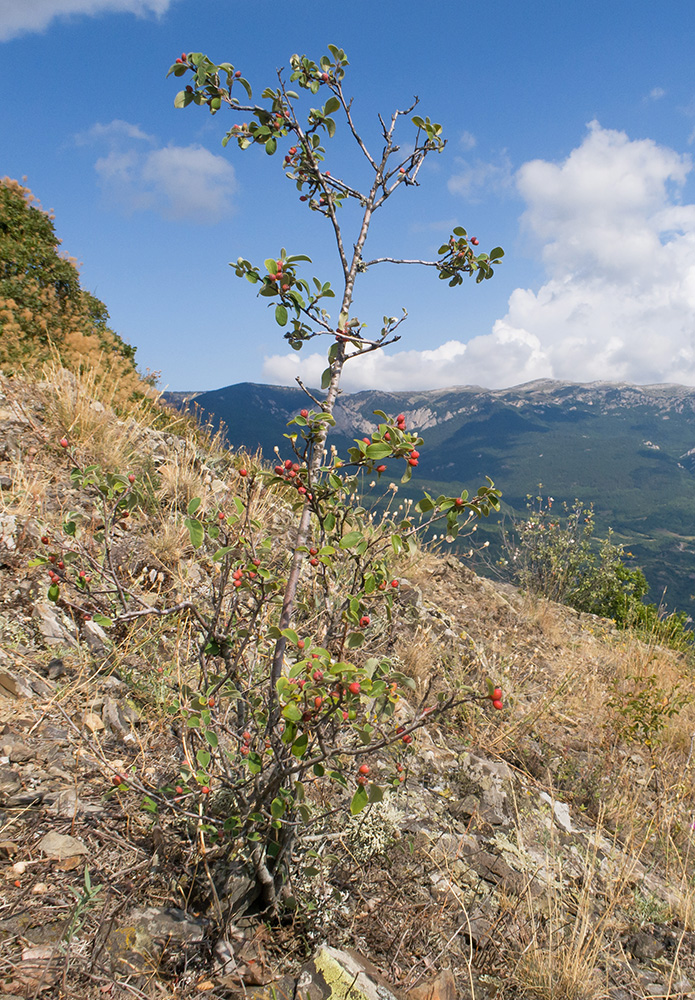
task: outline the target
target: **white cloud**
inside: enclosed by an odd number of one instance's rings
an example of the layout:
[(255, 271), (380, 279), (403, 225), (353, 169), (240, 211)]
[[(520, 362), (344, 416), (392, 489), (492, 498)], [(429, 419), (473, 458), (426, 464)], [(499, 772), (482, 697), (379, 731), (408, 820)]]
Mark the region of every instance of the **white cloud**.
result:
[(95, 16), (108, 13), (133, 13), (139, 16), (150, 14), (161, 15), (167, 11), (172, 0), (0, 0), (0, 41), (5, 41), (26, 33), (44, 31), (57, 16), (80, 15)]
[(648, 99), (655, 101), (663, 98), (666, 94), (666, 90), (661, 87), (655, 87), (649, 92)]
[[(605, 129), (593, 121), (583, 142), (562, 162), (530, 161), (516, 175), (517, 187), (527, 206), (521, 221), (530, 240), (537, 239), (546, 274), (539, 290), (517, 288), (509, 298), (507, 314), (495, 323), (491, 332), (464, 342), (453, 339), (434, 350), (369, 355), (345, 367), (345, 387), (351, 390), (377, 385), (390, 389), (431, 388), (470, 383), (500, 388), (545, 376), (569, 381), (622, 380), (638, 383), (673, 382), (695, 385), (695, 205), (681, 203), (681, 193), (692, 166), (691, 158), (647, 139), (632, 140), (623, 132)], [(265, 375), (286, 384), (298, 370), (298, 359), (276, 355), (266, 360)], [(325, 363), (317, 354), (302, 363), (303, 377), (315, 384)]]
[(184, 219), (201, 224), (212, 224), (234, 213), (233, 196), (236, 190), (235, 170), (224, 157), (212, 153), (200, 145), (180, 146), (160, 146), (155, 138), (142, 131), (138, 126), (119, 120), (104, 125), (99, 123), (86, 132), (76, 137), (77, 144), (94, 143), (108, 146), (108, 152), (96, 160), (95, 167), (106, 198), (127, 212), (152, 211), (168, 219)]
[(479, 159), (471, 163), (460, 158), (456, 158), (460, 166), (457, 173), (451, 176), (448, 182), (448, 188), (451, 193), (460, 195), (470, 201), (481, 200), (482, 196), (511, 189), (513, 185), (513, 171), (511, 162), (506, 153), (502, 153), (496, 162), (486, 161)]
[(466, 150), (472, 150), (477, 144), (477, 140), (475, 136), (468, 131), (464, 130), (459, 137), (459, 144)]

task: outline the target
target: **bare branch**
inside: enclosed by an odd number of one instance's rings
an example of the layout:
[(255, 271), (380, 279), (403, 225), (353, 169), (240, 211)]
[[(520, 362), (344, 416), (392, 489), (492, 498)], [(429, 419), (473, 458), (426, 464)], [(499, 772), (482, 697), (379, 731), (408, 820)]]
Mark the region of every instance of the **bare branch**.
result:
[(349, 103), (345, 100), (340, 82), (337, 82), (335, 88), (331, 87), (340, 101), (344, 111), (348, 125), (355, 140), (374, 170), (377, 170), (377, 165), (357, 131), (354, 125), (351, 114), (351, 110), (352, 98)]
[(424, 266), (441, 267), (441, 261), (428, 261), (416, 259), (400, 259), (389, 257), (383, 257), (381, 258), (377, 258), (367, 262), (362, 262), (362, 267), (367, 268), (378, 263), (387, 262), (397, 264), (414, 264)]

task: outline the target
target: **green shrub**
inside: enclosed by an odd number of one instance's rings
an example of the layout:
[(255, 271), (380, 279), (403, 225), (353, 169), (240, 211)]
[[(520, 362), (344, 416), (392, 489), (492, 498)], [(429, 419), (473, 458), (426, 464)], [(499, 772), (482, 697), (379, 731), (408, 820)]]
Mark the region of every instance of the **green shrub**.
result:
[(524, 590), (570, 606), (580, 611), (612, 619), (621, 627), (634, 629), (678, 648), (686, 648), (692, 644), (693, 634), (688, 628), (690, 620), (684, 611), (665, 615), (657, 605), (643, 602), (650, 587), (641, 569), (628, 567), (625, 561), (630, 555), (621, 544), (615, 542), (610, 528), (606, 539), (594, 539), (594, 507), (577, 500), (571, 505), (563, 503), (558, 513), (553, 497), (529, 496), (527, 506), (530, 512), (527, 519), (514, 521), (511, 531), (505, 532), (506, 556), (500, 561)]

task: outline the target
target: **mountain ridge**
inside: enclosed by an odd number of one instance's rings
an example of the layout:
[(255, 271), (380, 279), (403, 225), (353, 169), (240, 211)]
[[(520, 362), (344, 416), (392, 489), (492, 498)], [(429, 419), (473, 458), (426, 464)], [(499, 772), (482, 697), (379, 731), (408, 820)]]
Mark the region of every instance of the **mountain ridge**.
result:
[[(597, 530), (601, 535), (611, 528), (644, 570), (651, 585), (650, 599), (659, 602), (666, 590), (668, 606), (695, 612), (695, 388), (668, 382), (639, 386), (626, 382), (597, 381), (580, 384), (542, 378), (503, 390), (469, 386), (429, 390), (365, 390), (339, 396), (330, 440), (340, 452), (378, 426), (373, 411), (404, 412), (409, 429), (421, 432), (425, 440), (416, 475), (403, 492), (410, 497), (425, 489), (447, 492), (475, 489), (489, 475), (502, 491), (505, 511), (515, 517), (525, 516), (528, 499), (544, 492), (569, 505), (576, 499), (595, 505)], [(285, 456), (284, 424), (307, 403), (307, 395), (298, 387), (240, 383), (196, 395), (192, 401), (202, 417), (216, 427), (223, 426), (230, 445), (271, 456), (276, 448)], [(486, 523), (479, 531), (499, 556), (499, 530)], [(383, 478), (400, 479), (401, 469), (391, 462)]]

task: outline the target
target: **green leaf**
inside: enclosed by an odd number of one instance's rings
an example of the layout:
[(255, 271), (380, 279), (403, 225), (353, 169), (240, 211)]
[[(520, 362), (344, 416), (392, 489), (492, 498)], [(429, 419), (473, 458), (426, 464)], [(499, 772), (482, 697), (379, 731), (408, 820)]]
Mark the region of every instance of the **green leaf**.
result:
[(364, 787), (360, 785), (353, 796), (350, 806), (350, 811), (353, 816), (358, 814), (360, 812), (368, 805), (369, 801), (368, 795)]
[(321, 378), (321, 388), (325, 389), (329, 387), (331, 380), (332, 373), (332, 369), (329, 367), (323, 371)]
[(215, 552), (212, 557), (213, 561), (219, 561), (223, 559), (228, 553), (234, 549), (234, 546), (224, 546)]
[(215, 732), (209, 730), (205, 730), (204, 733), (205, 738), (208, 743), (213, 749), (217, 747), (219, 743), (218, 737)]
[(308, 744), (308, 733), (304, 733), (292, 744), (291, 751), (294, 756), (300, 758), (305, 754)]
[(286, 307), (281, 304), (277, 304), (275, 311), (275, 318), (278, 325), (283, 326), (287, 324), (288, 319), (288, 315)]
[(332, 114), (340, 109), (340, 102), (338, 98), (332, 95), (326, 102), (324, 109), (324, 113), (328, 115)]
[(187, 509), (187, 513), (189, 517), (193, 516), (200, 506), (202, 501), (200, 497), (195, 497), (190, 500)]
[(113, 626), (113, 620), (101, 614), (97, 613), (92, 616), (92, 620), (101, 627), (107, 628)]
[(357, 531), (347, 533), (340, 541), (338, 546), (342, 549), (346, 549), (357, 545), (363, 538), (362, 532)]
[(281, 799), (276, 797), (272, 800), (271, 805), (271, 814), (274, 819), (280, 819), (284, 813), (285, 809), (284, 803)]
[(210, 753), (208, 751), (201, 748), (196, 752), (196, 757), (199, 767), (205, 770), (207, 769), (210, 763), (211, 757)]
[(204, 538), (204, 530), (203, 525), (198, 521), (187, 517), (184, 521), (185, 526), (188, 528), (190, 539), (192, 546), (197, 549), (203, 544)]
[(424, 497), (419, 501), (415, 507), (415, 510), (419, 513), (425, 513), (432, 510), (435, 506), (432, 500), (428, 497)]
[(364, 634), (360, 632), (354, 632), (349, 635), (347, 642), (348, 648), (356, 648), (363, 645), (365, 638)]
[(298, 635), (296, 631), (290, 628), (286, 628), (282, 630), (281, 635), (283, 636), (291, 642), (296, 645), (299, 639)]
[(372, 803), (381, 802), (383, 799), (383, 789), (379, 786), (375, 784), (371, 784), (369, 792), (369, 802)]
[(268, 155), (273, 155), (277, 148), (277, 142), (275, 138), (271, 137), (266, 141), (265, 146), (265, 150)]
[(193, 94), (185, 90), (178, 92), (174, 100), (174, 104), (175, 108), (183, 108), (190, 104), (194, 97)]
[(386, 442), (377, 442), (367, 446), (365, 454), (367, 458), (377, 460), (392, 454), (392, 450), (391, 445)]
[(47, 595), (49, 600), (53, 602), (57, 602), (60, 592), (58, 585), (54, 583), (49, 587)]
[(405, 469), (403, 476), (401, 478), (401, 483), (407, 483), (411, 479), (412, 475), (413, 467), (408, 464)]

